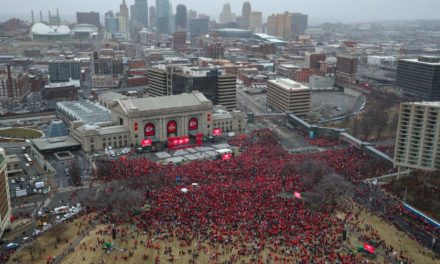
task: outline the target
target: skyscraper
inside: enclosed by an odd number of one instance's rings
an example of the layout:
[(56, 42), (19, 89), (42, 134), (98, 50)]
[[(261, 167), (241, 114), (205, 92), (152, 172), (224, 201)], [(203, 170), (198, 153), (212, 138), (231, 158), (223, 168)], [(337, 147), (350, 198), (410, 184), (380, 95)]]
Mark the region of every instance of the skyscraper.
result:
[(151, 28), (155, 28), (156, 26), (157, 19), (156, 14), (156, 10), (155, 6), (150, 6), (149, 11), (149, 27)]
[(197, 11), (190, 9), (189, 9), (188, 13), (188, 17), (189, 21), (191, 19), (196, 19), (197, 17)]
[(170, 28), (169, 24), (170, 20), (170, 9), (169, 11), (170, 5), (169, 0), (156, 0), (156, 25), (159, 33), (164, 34), (170, 33), (169, 32)]
[(187, 20), (188, 22), (186, 5), (180, 4), (176, 6), (175, 25), (176, 31), (183, 31), (187, 30)]
[(105, 13), (105, 28), (107, 32), (112, 33), (117, 33), (119, 30), (119, 19), (114, 15), (113, 11), (109, 11)]
[(308, 15), (303, 14), (299, 13), (294, 13), (292, 14), (291, 23), (291, 36), (293, 37), (297, 37), (300, 35), (304, 35), (308, 25)]
[(125, 0), (122, 1), (124, 2), (120, 5), (120, 9), (119, 16), (121, 16), (125, 17), (127, 21), (125, 22), (128, 22), (129, 16), (129, 10), (127, 5), (125, 1)]
[(251, 12), (250, 20), (249, 25), (249, 29), (253, 31), (255, 33), (262, 33), (262, 12)]
[(250, 2), (246, 1), (247, 2), (244, 2), (242, 9), (241, 26), (241, 28), (245, 29), (249, 29), (250, 18), (251, 14), (251, 6)]
[(132, 4), (130, 8), (131, 10), (131, 17), (133, 22), (137, 24), (141, 25), (146, 28), (148, 27), (148, 18), (149, 20), (148, 13), (148, 5), (147, 0), (135, 0), (135, 2), (133, 6)]
[(307, 27), (308, 20), (308, 16), (300, 13), (292, 13), (287, 12), (280, 14), (274, 14), (268, 17), (267, 28), (267, 33), (270, 35), (278, 36), (286, 39), (290, 39), (295, 38), (304, 33)]
[(220, 15), (220, 22), (226, 24), (233, 22), (235, 22), (235, 13), (234, 15), (231, 11), (231, 7), (229, 3), (227, 3), (223, 5), (223, 9)]

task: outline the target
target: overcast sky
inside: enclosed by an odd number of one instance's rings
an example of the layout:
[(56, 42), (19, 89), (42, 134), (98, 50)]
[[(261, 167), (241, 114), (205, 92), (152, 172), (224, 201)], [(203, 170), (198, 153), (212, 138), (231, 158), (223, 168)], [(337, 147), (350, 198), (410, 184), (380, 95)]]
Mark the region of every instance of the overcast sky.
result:
[[(284, 11), (301, 12), (309, 15), (309, 20), (311, 24), (321, 23), (326, 21), (333, 22), (353, 22), (397, 20), (432, 19), (440, 19), (440, 0), (251, 0), (252, 10), (258, 11), (262, 11), (265, 17), (270, 14)], [(104, 12), (108, 10), (117, 10), (122, 0), (8, 0), (0, 0), (0, 3), (4, 2), (0, 9), (0, 20), (4, 20), (12, 15), (19, 15), (23, 18), (30, 20), (30, 10), (34, 9), (36, 20), (39, 15), (39, 10), (43, 10), (43, 15), (47, 18), (47, 12), (50, 8), (54, 12), (58, 7), (63, 20), (73, 20), (75, 11), (95, 11)], [(193, 9), (201, 13), (207, 14), (217, 19), (224, 3), (228, 1), (216, 0), (172, 0), (173, 9), (175, 10), (175, 6), (181, 3), (186, 5), (188, 9)], [(232, 10), (237, 14), (241, 14), (241, 8), (244, 0), (229, 0)], [(126, 0), (128, 5), (132, 4), (135, 0)], [(156, 0), (149, 0), (148, 3), (154, 5)]]

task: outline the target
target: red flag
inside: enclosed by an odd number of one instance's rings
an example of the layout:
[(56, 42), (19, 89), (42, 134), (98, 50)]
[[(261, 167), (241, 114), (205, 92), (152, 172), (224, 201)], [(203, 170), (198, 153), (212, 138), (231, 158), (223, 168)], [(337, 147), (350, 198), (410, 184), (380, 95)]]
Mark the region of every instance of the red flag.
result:
[(294, 196), (299, 199), (303, 198), (302, 197), (301, 193), (297, 192), (294, 192)]
[(364, 243), (364, 247), (363, 245), (365, 251), (370, 252), (368, 253), (374, 254), (375, 250), (376, 249), (372, 246), (366, 243)]

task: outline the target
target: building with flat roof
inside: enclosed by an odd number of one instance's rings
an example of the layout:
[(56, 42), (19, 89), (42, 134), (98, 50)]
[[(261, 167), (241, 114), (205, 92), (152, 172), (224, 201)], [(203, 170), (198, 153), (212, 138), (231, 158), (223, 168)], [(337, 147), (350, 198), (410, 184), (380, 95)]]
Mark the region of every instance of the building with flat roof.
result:
[(440, 102), (411, 102), (407, 103), (401, 103), (396, 139), (394, 161), (395, 165), (404, 168), (422, 169), (431, 171), (440, 169), (440, 148), (438, 142), (440, 135), (439, 124), (440, 126)]
[(358, 58), (348, 55), (341, 55), (337, 56), (336, 68), (335, 79), (336, 84), (349, 84), (351, 85), (356, 83), (356, 79), (358, 62)]
[(90, 24), (95, 26), (98, 28), (100, 28), (100, 16), (99, 12), (76, 12), (77, 24)]
[(58, 102), (56, 108), (57, 114), (70, 128), (74, 122), (82, 122), (86, 124), (105, 124), (107, 125), (112, 123), (111, 113), (110, 110), (104, 107), (97, 103), (93, 103), (89, 101), (76, 101), (72, 102)]
[(417, 59), (402, 59), (398, 61), (396, 81), (397, 86), (403, 90), (404, 94), (426, 100), (440, 100), (440, 57), (421, 56)]
[(267, 83), (268, 87), (267, 92), (267, 105), (277, 111), (284, 112), (289, 112), (294, 114), (298, 116), (305, 116), (309, 113), (310, 109), (310, 89), (306, 86), (292, 80), (285, 78), (280, 79), (270, 80)]
[(79, 80), (81, 77), (81, 62), (79, 61), (67, 60), (61, 60), (57, 61), (49, 61), (49, 68), (50, 82), (67, 82), (71, 79), (75, 80)]
[(17, 154), (10, 154), (5, 156), (6, 160), (7, 169), (7, 173), (8, 177), (11, 177), (15, 175), (21, 175), (23, 172), (22, 168), (21, 170), (20, 159)]
[(209, 67), (205, 68), (201, 67), (190, 67), (179, 65), (178, 66), (174, 65), (159, 65), (158, 67), (154, 67), (149, 70), (149, 84), (150, 88), (149, 93), (153, 96), (160, 96), (185, 93), (190, 93), (193, 91), (198, 91), (204, 94), (208, 99), (212, 101), (214, 105), (223, 105), (230, 111), (236, 108), (236, 75), (228, 74), (222, 69)]
[(11, 211), (11, 205), (9, 189), (9, 185), (7, 176), (6, 155), (4, 148), (0, 148), (0, 238), (1, 238), (5, 230), (10, 223)]

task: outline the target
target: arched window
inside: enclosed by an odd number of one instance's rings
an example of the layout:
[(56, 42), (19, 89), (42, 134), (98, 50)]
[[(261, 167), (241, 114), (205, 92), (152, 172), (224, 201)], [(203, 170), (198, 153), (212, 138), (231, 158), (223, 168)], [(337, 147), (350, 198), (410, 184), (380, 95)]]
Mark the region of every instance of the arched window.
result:
[(167, 123), (167, 135), (168, 137), (173, 136), (177, 136), (178, 129), (177, 128), (177, 122), (173, 120), (172, 120)]
[(144, 132), (145, 138), (148, 137), (154, 137), (156, 133), (155, 132), (155, 125), (152, 123), (147, 123), (144, 128)]
[(194, 117), (190, 119), (188, 123), (188, 130), (191, 131), (197, 131), (198, 129), (198, 119)]

